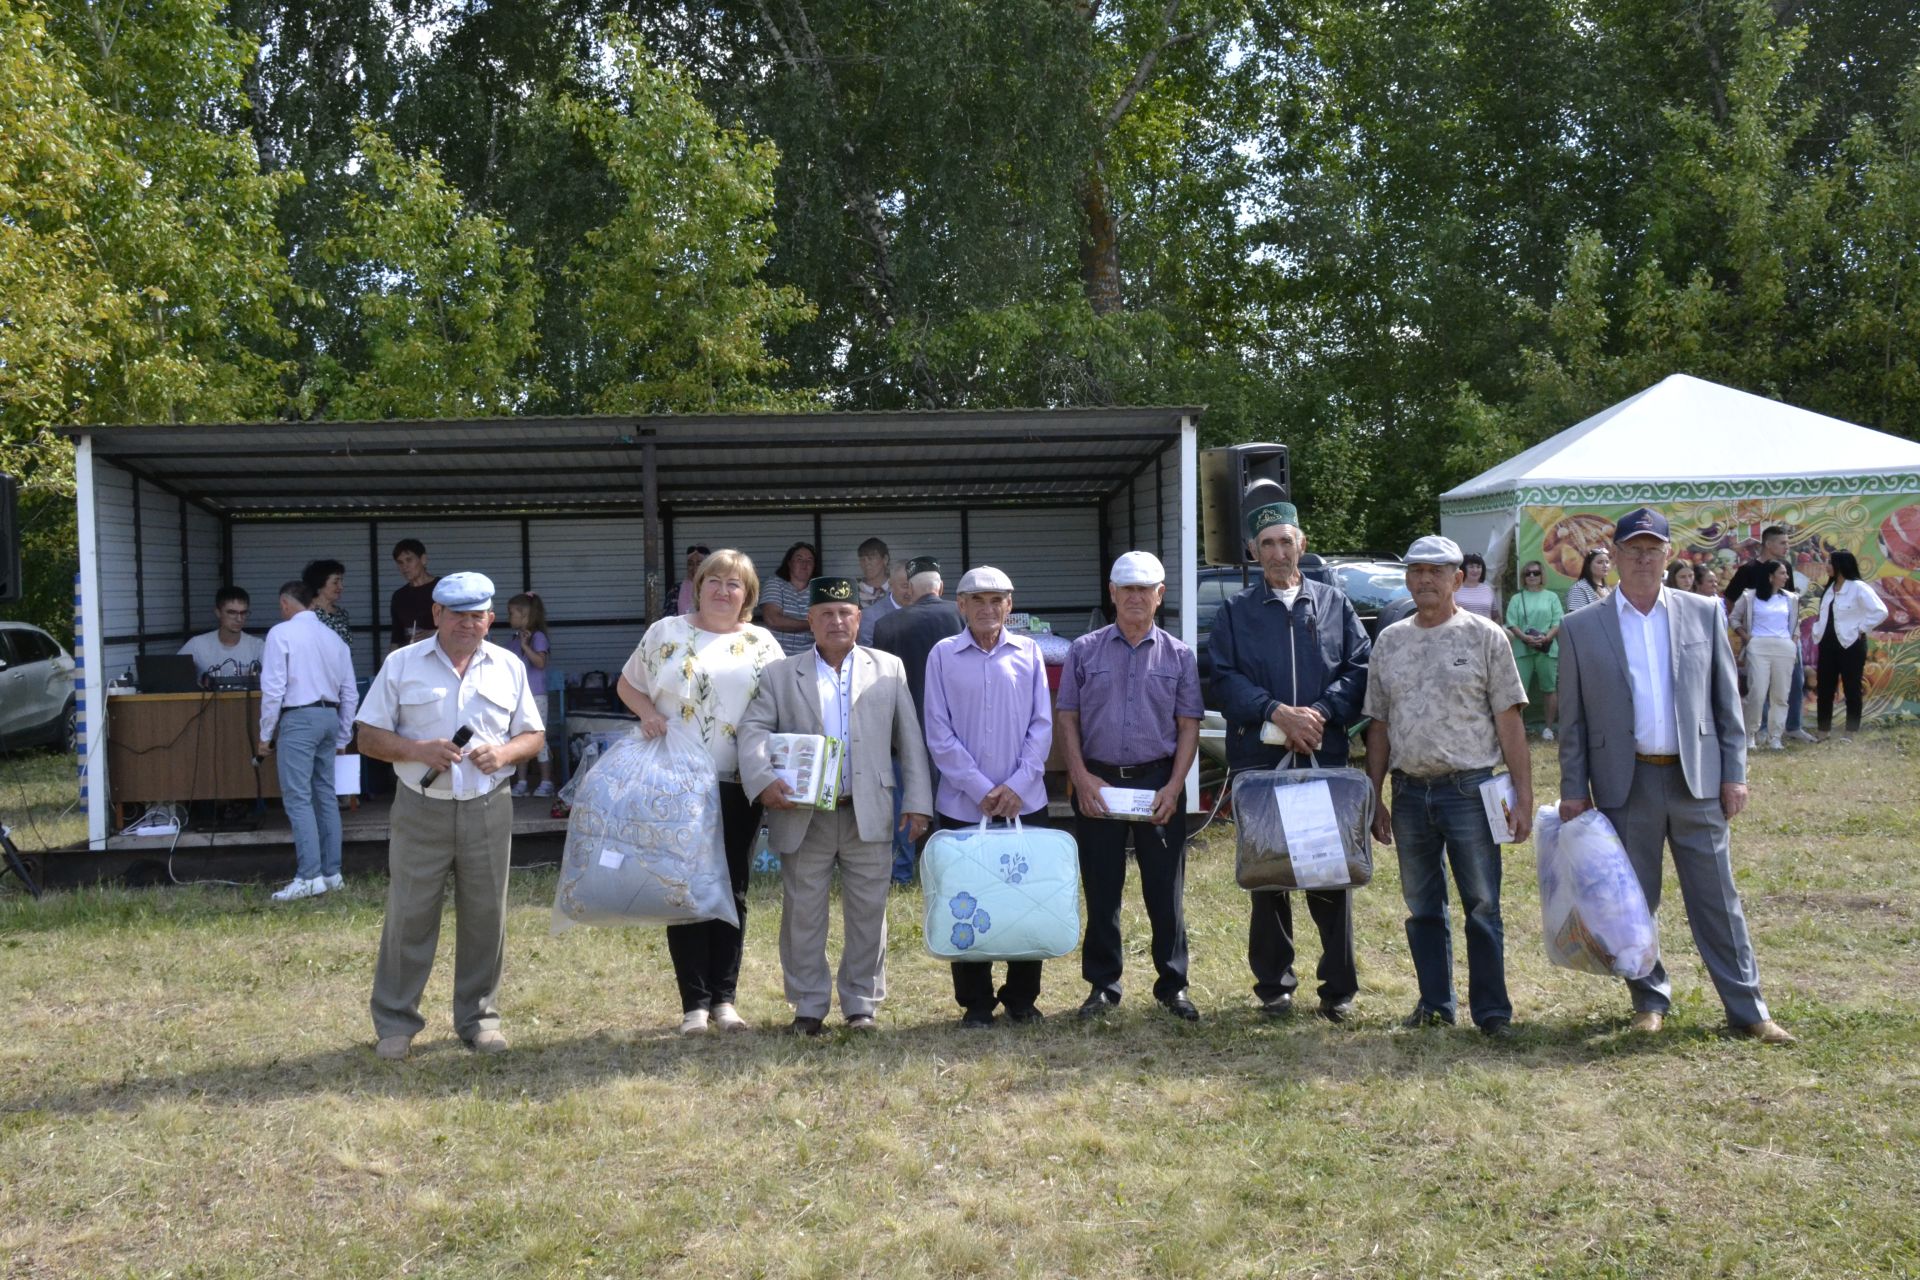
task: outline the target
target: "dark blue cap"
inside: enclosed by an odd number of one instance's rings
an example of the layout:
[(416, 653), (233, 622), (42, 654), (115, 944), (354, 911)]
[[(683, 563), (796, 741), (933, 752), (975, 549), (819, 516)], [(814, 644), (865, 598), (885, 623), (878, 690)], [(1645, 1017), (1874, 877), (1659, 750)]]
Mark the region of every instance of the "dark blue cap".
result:
[(1620, 544), (1637, 535), (1651, 535), (1666, 543), (1671, 543), (1668, 520), (1660, 513), (1650, 508), (1641, 507), (1621, 517), (1616, 524), (1613, 541)]

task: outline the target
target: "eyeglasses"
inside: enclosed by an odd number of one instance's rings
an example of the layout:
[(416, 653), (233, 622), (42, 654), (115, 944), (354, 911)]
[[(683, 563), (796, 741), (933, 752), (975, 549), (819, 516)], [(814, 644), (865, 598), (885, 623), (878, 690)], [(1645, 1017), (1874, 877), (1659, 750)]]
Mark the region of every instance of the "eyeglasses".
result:
[(1528, 570), (1524, 572), (1523, 577), (1528, 578), (1538, 578), (1543, 576), (1541, 571), (1535, 570)]
[(1662, 543), (1649, 546), (1622, 546), (1619, 550), (1620, 556), (1643, 562), (1658, 559), (1664, 559), (1668, 551), (1668, 547)]

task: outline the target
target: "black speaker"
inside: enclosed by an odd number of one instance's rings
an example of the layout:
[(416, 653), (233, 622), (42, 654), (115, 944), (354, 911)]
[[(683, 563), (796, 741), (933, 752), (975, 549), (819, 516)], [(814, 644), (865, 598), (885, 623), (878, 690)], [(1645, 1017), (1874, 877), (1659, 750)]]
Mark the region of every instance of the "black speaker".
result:
[[(1205, 450), (1200, 455), (1203, 557), (1211, 566), (1237, 566), (1252, 562), (1247, 553), (1244, 519), (1247, 509), (1272, 502), (1291, 500), (1290, 470), (1287, 446), (1267, 443), (1247, 443)], [(1260, 486), (1254, 502), (1247, 501), (1249, 487)]]
[(16, 604), (22, 600), (24, 591), (22, 579), (22, 557), (18, 511), (17, 482), (13, 476), (0, 473), (0, 605)]

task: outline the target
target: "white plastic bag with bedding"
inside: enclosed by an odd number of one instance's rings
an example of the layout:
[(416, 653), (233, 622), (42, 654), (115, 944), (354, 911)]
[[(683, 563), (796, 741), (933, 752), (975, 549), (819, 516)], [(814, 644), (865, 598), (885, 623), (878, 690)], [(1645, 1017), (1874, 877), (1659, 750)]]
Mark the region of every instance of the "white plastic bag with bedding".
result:
[(695, 733), (671, 723), (665, 736), (649, 740), (634, 732), (605, 750), (575, 792), (552, 915), (554, 934), (580, 924), (608, 926), (681, 924), (713, 919), (738, 924), (723, 839), (717, 779), (709, 754)]
[(1534, 828), (1544, 940), (1551, 964), (1603, 976), (1643, 978), (1652, 972), (1659, 958), (1658, 933), (1644, 894), (1616, 830), (1602, 812), (1592, 808), (1563, 824), (1554, 805), (1540, 806)]

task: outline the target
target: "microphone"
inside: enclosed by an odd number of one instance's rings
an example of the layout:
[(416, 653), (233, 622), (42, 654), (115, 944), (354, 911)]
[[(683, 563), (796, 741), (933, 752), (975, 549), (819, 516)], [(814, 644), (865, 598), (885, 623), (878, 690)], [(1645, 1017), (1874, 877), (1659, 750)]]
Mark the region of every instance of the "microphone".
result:
[[(474, 730), (468, 725), (462, 725), (454, 734), (450, 741), (457, 748), (464, 748), (473, 736)], [(421, 785), (422, 790), (429, 788), (439, 776), (441, 771), (437, 768), (431, 768), (422, 776)]]

